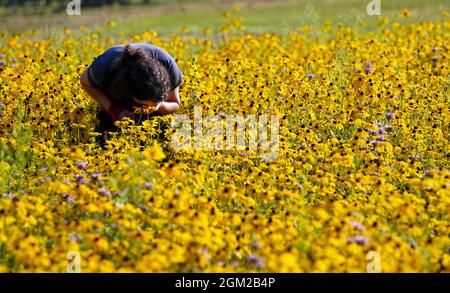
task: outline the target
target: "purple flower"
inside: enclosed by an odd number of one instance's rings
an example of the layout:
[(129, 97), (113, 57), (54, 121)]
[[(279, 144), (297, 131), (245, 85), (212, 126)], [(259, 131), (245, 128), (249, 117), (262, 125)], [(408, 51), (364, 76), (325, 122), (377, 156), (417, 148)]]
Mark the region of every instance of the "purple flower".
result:
[(16, 195), (12, 193), (9, 193), (5, 195), (10, 198), (10, 200), (14, 201), (15, 202), (19, 200), (19, 197)]
[(39, 182), (41, 184), (42, 184), (48, 181), (52, 181), (52, 178), (48, 176), (41, 178)]
[(220, 116), (219, 117), (222, 119), (226, 119), (227, 118), (227, 114), (222, 113), (218, 115)]
[(232, 267), (238, 267), (239, 265), (239, 261), (233, 261), (231, 264)]
[(432, 52), (437, 52), (438, 50), (439, 49), (435, 46), (432, 47)]
[(250, 243), (250, 247), (253, 249), (257, 250), (261, 248), (261, 246), (258, 241), (253, 241)]
[(375, 139), (380, 142), (385, 141), (385, 138), (382, 134), (381, 136), (379, 136)]
[(377, 135), (381, 135), (385, 133), (384, 132), (385, 128), (383, 127), (379, 127), (375, 134)]
[(251, 254), (247, 256), (247, 261), (251, 263), (256, 266), (256, 267), (261, 268), (265, 267), (265, 262), (263, 258), (259, 256)]
[(412, 161), (420, 161), (422, 159), (422, 155), (420, 153), (416, 155), (409, 155), (408, 158)]
[(430, 170), (424, 170), (424, 176), (429, 177), (433, 177), (433, 172)]
[(389, 112), (387, 113), (386, 114), (386, 118), (390, 120), (395, 119), (394, 113), (393, 112)]
[(87, 170), (88, 164), (88, 162), (80, 160), (77, 163), (77, 168), (81, 170)]
[(148, 189), (152, 189), (154, 187), (155, 183), (153, 182), (146, 182), (143, 184), (144, 188)]
[(309, 73), (308, 75), (307, 73), (307, 78), (311, 79), (315, 78), (315, 75), (313, 73)]
[(141, 210), (145, 212), (149, 210), (149, 209), (146, 205), (142, 204), (141, 203), (140, 208)]
[(45, 166), (40, 169), (42, 172), (48, 172), (49, 171), (49, 167), (47, 166)]
[(67, 194), (62, 194), (62, 198), (69, 204), (74, 204), (75, 202), (75, 201), (71, 195)]
[(365, 70), (366, 74), (372, 73), (373, 71), (372, 63), (369, 61), (366, 62)]
[(0, 59), (6, 58), (4, 57), (7, 55), (3, 54), (0, 54)]
[(390, 125), (384, 127), (385, 131), (390, 132), (394, 130), (394, 127)]
[(74, 179), (75, 179), (77, 183), (81, 184), (85, 184), (87, 185), (88, 183), (84, 176), (80, 174), (76, 174), (74, 175)]
[(224, 261), (219, 261), (217, 264), (219, 266), (224, 267), (228, 264)]
[(109, 197), (111, 194), (109, 188), (105, 187), (100, 187), (97, 191), (98, 194), (102, 196)]
[(7, 64), (8, 63), (4, 61), (0, 61), (0, 66), (6, 66)]
[(98, 179), (103, 175), (100, 173), (91, 173), (90, 177), (92, 182), (94, 183), (98, 181)]
[(349, 222), (356, 230), (360, 231), (364, 231), (367, 229), (359, 222), (355, 221), (351, 221)]
[(78, 233), (72, 232), (70, 234), (70, 239), (72, 242), (76, 242), (81, 239), (80, 238), (77, 234)]
[(64, 180), (61, 180), (61, 182), (67, 184), (67, 185), (71, 184), (71, 181), (66, 179), (62, 179)]
[(357, 236), (349, 237), (346, 238), (347, 243), (355, 243), (359, 245), (363, 245), (365, 246), (369, 245), (369, 240), (366, 236), (360, 235)]

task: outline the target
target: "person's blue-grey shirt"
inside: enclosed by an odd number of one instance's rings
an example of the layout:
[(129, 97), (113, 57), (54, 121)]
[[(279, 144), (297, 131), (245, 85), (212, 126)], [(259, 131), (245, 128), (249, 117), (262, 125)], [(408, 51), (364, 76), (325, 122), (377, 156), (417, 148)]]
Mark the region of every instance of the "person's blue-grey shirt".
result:
[[(88, 79), (92, 86), (107, 92), (108, 85), (107, 84), (107, 77), (110, 69), (115, 60), (121, 55), (126, 45), (118, 45), (110, 48), (101, 55), (95, 58), (88, 70)], [(135, 43), (130, 45), (134, 48), (141, 48), (150, 54), (150, 56), (159, 61), (167, 70), (170, 76), (171, 90), (177, 88), (181, 83), (183, 79), (182, 74), (173, 57), (160, 47), (144, 43)]]

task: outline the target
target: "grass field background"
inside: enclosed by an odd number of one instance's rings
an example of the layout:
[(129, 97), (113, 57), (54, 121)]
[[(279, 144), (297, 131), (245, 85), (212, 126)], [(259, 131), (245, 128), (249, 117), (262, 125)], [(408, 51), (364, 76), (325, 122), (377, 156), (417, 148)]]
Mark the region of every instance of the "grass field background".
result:
[[(365, 10), (370, 0), (304, 0), (294, 1), (284, 0), (210, 1), (198, 0), (196, 1), (159, 1), (151, 5), (138, 5), (122, 7), (118, 6), (85, 9), (81, 8), (81, 16), (67, 16), (66, 11), (54, 12), (43, 9), (20, 8), (12, 9), (1, 9), (2, 28), (10, 32), (19, 32), (29, 29), (61, 28), (66, 27), (76, 30), (82, 26), (98, 29), (103, 29), (103, 34), (132, 33), (140, 33), (151, 29), (163, 33), (177, 33), (184, 28), (195, 34), (201, 33), (206, 26), (215, 31), (228, 21), (223, 17), (224, 13), (234, 7), (240, 7), (239, 16), (243, 17), (244, 31), (257, 33), (266, 32), (285, 33), (306, 24), (320, 25), (325, 21), (340, 22), (350, 25), (363, 21), (368, 25), (362, 28), (368, 30), (375, 29), (378, 17), (368, 16)], [(441, 13), (449, 9), (450, 2), (445, 0), (402, 0), (388, 1), (381, 1), (381, 10), (382, 16), (392, 17), (406, 8), (412, 13), (412, 21), (438, 20), (446, 17)], [(113, 27), (105, 25), (110, 21), (116, 22)]]

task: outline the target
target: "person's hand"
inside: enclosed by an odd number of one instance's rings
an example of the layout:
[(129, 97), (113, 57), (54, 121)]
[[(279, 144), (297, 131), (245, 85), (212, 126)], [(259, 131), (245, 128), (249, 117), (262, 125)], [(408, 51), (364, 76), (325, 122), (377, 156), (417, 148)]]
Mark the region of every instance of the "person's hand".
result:
[(133, 113), (122, 108), (114, 104), (110, 104), (112, 105), (108, 108), (107, 112), (112, 118), (114, 122), (119, 120), (123, 118), (124, 117), (130, 117)]
[(138, 103), (142, 105), (142, 107), (137, 107), (137, 108), (135, 112), (139, 113), (150, 114), (156, 112), (160, 109), (162, 102), (163, 101), (153, 101), (149, 100), (143, 101), (137, 100), (137, 99), (133, 97), (134, 100)]
[(147, 111), (151, 112), (150, 111), (152, 112), (150, 113), (156, 112), (158, 111), (162, 103), (163, 102), (160, 102), (155, 105), (148, 105), (143, 107), (147, 108)]

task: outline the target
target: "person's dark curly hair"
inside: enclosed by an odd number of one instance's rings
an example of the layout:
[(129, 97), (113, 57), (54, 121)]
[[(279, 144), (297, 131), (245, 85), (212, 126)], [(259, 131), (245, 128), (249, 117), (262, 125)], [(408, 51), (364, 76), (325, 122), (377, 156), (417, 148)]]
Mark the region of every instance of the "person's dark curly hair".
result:
[(144, 100), (160, 101), (164, 100), (170, 88), (170, 77), (165, 67), (157, 60), (153, 58), (142, 49), (138, 48), (134, 48), (130, 45), (126, 45), (122, 54), (113, 65), (109, 74), (108, 91), (112, 97), (127, 104), (132, 101), (133, 97), (139, 100), (146, 101)]

